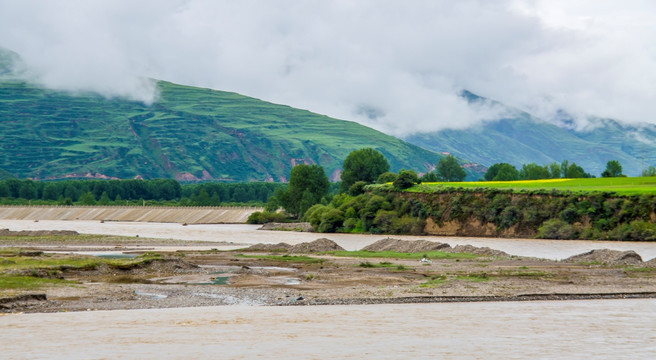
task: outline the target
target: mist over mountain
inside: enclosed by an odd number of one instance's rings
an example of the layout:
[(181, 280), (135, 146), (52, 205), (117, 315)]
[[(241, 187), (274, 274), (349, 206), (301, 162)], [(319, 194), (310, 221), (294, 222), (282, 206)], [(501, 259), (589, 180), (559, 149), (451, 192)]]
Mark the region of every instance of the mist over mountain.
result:
[(460, 130), (449, 129), (433, 132), (417, 133), (403, 138), (411, 143), (438, 152), (448, 152), (460, 157), (466, 157), (472, 161), (487, 166), (500, 162), (507, 162), (519, 168), (524, 164), (533, 162), (541, 165), (568, 160), (581, 166), (588, 172), (596, 176), (600, 175), (609, 160), (617, 160), (622, 164), (624, 173), (630, 176), (639, 176), (644, 168), (656, 164), (656, 126), (648, 123), (640, 124), (628, 124), (610, 119), (587, 118), (585, 127), (581, 128), (564, 112), (560, 112), (560, 121), (547, 121), (528, 113), (479, 96), (465, 90), (461, 95), (470, 102), (491, 102), (498, 106), (505, 106), (504, 117)]

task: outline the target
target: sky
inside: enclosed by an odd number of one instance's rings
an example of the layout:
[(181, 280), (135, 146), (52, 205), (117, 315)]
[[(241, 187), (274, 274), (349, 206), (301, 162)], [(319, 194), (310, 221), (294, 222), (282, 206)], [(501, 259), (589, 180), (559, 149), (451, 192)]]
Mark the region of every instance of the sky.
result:
[(574, 117), (577, 128), (586, 129), (588, 117), (608, 117), (631, 123), (656, 123), (656, 2), (648, 0), (533, 0), (409, 0), (405, 1), (371, 0), (242, 0), (238, 1), (180, 0), (0, 0), (0, 46), (21, 54), (32, 80), (52, 88), (73, 91), (95, 91), (109, 97), (121, 97), (151, 103), (158, 97), (151, 78), (238, 93), (360, 123), (397, 136), (449, 128), (462, 129), (506, 115), (508, 110), (490, 103), (470, 105), (459, 95), (464, 89), (557, 123), (562, 110)]

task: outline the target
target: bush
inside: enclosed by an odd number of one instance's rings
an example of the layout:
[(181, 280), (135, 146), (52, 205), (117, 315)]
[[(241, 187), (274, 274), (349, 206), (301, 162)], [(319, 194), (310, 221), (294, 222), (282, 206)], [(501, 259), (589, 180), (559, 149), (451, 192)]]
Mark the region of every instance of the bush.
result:
[(417, 183), (421, 183), (417, 175), (414, 171), (410, 170), (400, 170), (397, 179), (393, 181), (393, 186), (398, 189), (406, 189), (412, 186)]
[(307, 210), (304, 215), (303, 220), (310, 223), (315, 231), (319, 231), (319, 227), (321, 223), (323, 214), (329, 210), (329, 207), (321, 204), (315, 204)]
[(286, 220), (286, 216), (284, 214), (275, 212), (268, 212), (255, 212), (250, 215), (247, 220), (247, 224), (263, 224), (273, 222), (283, 222)]
[(321, 217), (321, 221), (319, 225), (318, 230), (320, 232), (328, 233), (337, 231), (337, 229), (341, 227), (344, 220), (343, 214), (340, 210), (332, 208), (333, 209), (328, 209), (322, 213)]
[(578, 231), (574, 226), (567, 223), (559, 219), (552, 219), (544, 222), (542, 226), (538, 230), (538, 238), (553, 239), (576, 239)]
[(348, 190), (349, 195), (354, 196), (356, 196), (365, 193), (364, 187), (368, 184), (367, 182), (363, 181), (356, 181)]

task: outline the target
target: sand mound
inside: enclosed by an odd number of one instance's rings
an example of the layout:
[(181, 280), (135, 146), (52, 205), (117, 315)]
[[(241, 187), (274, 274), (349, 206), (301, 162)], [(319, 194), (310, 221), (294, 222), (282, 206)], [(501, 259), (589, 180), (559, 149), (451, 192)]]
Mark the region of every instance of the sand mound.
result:
[(20, 231), (12, 231), (8, 229), (0, 229), (0, 236), (60, 236), (72, 236), (79, 235), (78, 231), (60, 230), (38, 230), (30, 231), (26, 230)]
[(413, 241), (396, 239), (389, 238), (385, 238), (367, 246), (362, 249), (368, 251), (390, 251), (410, 253), (415, 253), (428, 251), (445, 250), (451, 247), (449, 245), (444, 243), (434, 242), (426, 240), (417, 240)]
[(564, 260), (567, 262), (598, 262), (610, 265), (644, 265), (640, 255), (631, 250), (627, 251), (622, 251), (603, 249), (596, 249), (588, 252), (570, 257)]
[(247, 251), (251, 251), (255, 252), (259, 251), (264, 252), (288, 252), (292, 246), (286, 243), (282, 243), (275, 244), (265, 244), (259, 243), (242, 250)]
[(304, 242), (293, 246), (286, 243), (270, 244), (258, 244), (254, 245), (242, 250), (246, 251), (261, 252), (278, 252), (301, 253), (310, 253), (334, 251), (340, 251), (344, 250), (343, 248), (333, 241), (325, 238), (321, 238), (311, 242)]
[(655, 267), (656, 269), (656, 258), (654, 258), (648, 261), (644, 262), (644, 266), (649, 267)]
[(307, 243), (302, 243), (292, 246), (290, 250), (291, 253), (313, 253), (317, 252), (338, 251), (343, 251), (343, 248), (333, 241), (325, 238), (321, 238), (314, 241)]
[(472, 245), (458, 245), (451, 249), (447, 249), (444, 251), (455, 253), (467, 253), (484, 256), (495, 257), (510, 257), (510, 255), (502, 251), (489, 248), (490, 247), (476, 247)]

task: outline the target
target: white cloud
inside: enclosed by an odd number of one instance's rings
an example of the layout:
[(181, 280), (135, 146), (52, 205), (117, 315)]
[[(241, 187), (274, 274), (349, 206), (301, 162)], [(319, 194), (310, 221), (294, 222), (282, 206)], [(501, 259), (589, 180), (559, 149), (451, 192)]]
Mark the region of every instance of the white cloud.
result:
[(148, 77), (240, 93), (362, 123), (396, 135), (446, 128), (462, 128), (499, 115), (499, 109), (487, 106), (470, 106), (458, 96), (462, 88), (550, 118), (561, 108), (581, 119), (591, 115), (633, 121), (656, 122), (652, 116), (656, 111), (656, 48), (652, 40), (656, 34), (656, 6), (648, 1), (499, 1), (467, 0), (453, 1), (413, 0), (405, 2), (383, 0), (339, 1), (242, 1), (164, 0), (136, 1), (116, 0), (72, 1), (0, 0), (0, 45), (20, 53), (47, 86), (71, 90), (93, 90), (109, 96), (125, 96), (150, 103), (156, 95)]

